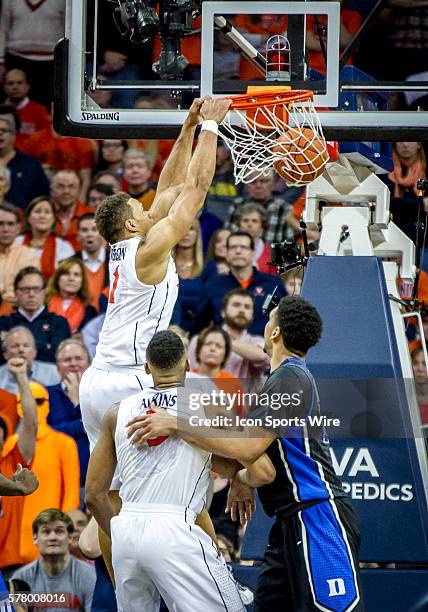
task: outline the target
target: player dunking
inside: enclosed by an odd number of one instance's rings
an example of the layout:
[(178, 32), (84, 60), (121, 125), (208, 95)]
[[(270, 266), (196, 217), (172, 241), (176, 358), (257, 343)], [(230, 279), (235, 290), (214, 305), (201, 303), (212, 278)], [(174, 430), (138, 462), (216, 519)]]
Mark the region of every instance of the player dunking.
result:
[[(144, 211), (142, 204), (123, 192), (110, 196), (97, 208), (96, 221), (100, 233), (111, 246), (109, 267), (111, 282), (107, 312), (92, 365), (83, 375), (79, 388), (82, 417), (92, 450), (97, 441), (104, 412), (114, 403), (141, 390), (146, 383), (144, 374), (145, 350), (153, 334), (168, 327), (178, 293), (178, 278), (170, 252), (188, 231), (197, 214), (201, 210), (215, 171), (218, 124), (224, 119), (231, 101), (204, 99), (193, 103), (180, 135), (160, 176), (155, 200), (149, 211)], [(201, 118), (203, 119), (198, 145), (192, 158), (192, 146), (195, 130)]]
[[(131, 418), (147, 413), (153, 401), (173, 415), (189, 413), (189, 403), (194, 387), (184, 386), (188, 364), (183, 343), (173, 331), (165, 330), (154, 335), (147, 348), (147, 369), (153, 376), (154, 385), (123, 400), (108, 411), (104, 419), (101, 434), (90, 460), (86, 484), (86, 499), (89, 507), (104, 531), (112, 534), (113, 563), (119, 612), (158, 612), (161, 594), (170, 611), (181, 612), (205, 610), (211, 612), (245, 612), (235, 581), (210, 537), (195, 524), (195, 518), (205, 506), (211, 467), (226, 477), (233, 477), (241, 466), (236, 462), (215, 457), (190, 445), (176, 437), (151, 440), (141, 449), (135, 447), (127, 435), (126, 425)], [(239, 472), (237, 476), (245, 482), (255, 485), (269, 484), (275, 477), (275, 470), (267, 455), (262, 455), (256, 462)], [(118, 517), (110, 502), (108, 492), (112, 476), (118, 464), (121, 482), (120, 494), (123, 504)]]
[[(144, 372), (146, 346), (154, 333), (168, 327), (177, 296), (178, 280), (171, 254), (172, 250), (189, 230), (197, 214), (202, 207), (215, 171), (218, 125), (224, 119), (231, 102), (206, 98), (193, 103), (178, 139), (160, 176), (155, 199), (149, 211), (144, 211), (141, 203), (122, 192), (106, 198), (97, 210), (96, 221), (100, 233), (111, 246), (109, 267), (111, 280), (108, 307), (93, 363), (84, 373), (79, 390), (82, 418), (92, 451), (98, 439), (104, 414), (112, 404), (142, 390), (151, 380)], [(110, 555), (110, 540), (99, 531), (99, 541), (107, 565), (111, 574)], [(199, 525), (216, 537), (206, 509), (198, 519)], [(198, 144), (192, 157), (192, 145), (196, 127), (203, 119)], [(119, 488), (119, 480), (114, 477), (110, 488), (116, 492)], [(111, 497), (117, 511), (121, 501), (112, 493)], [(94, 538), (94, 525), (91, 522), (91, 533)]]

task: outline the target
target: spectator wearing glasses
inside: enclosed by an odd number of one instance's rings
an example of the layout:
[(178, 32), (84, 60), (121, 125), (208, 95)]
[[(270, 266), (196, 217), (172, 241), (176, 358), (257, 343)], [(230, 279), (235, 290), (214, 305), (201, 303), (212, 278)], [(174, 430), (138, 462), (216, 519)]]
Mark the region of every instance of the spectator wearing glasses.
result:
[[(31, 496), (25, 499), (21, 527), (21, 533), (20, 552), (25, 564), (39, 558), (39, 552), (34, 544), (32, 530), (32, 524), (35, 516), (47, 506), (57, 508), (64, 512), (79, 507), (79, 490), (80, 474), (78, 452), (76, 442), (69, 436), (50, 427), (47, 422), (49, 411), (49, 398), (47, 389), (37, 383), (31, 382), (30, 386), (37, 405), (38, 424), (35, 451), (31, 467), (40, 484), (38, 490)], [(18, 403), (18, 412), (20, 412), (20, 407)]]
[(6, 363), (0, 367), (0, 388), (16, 395), (19, 390), (14, 376), (10, 371), (9, 364), (11, 359), (18, 357), (24, 359), (27, 364), (27, 372), (30, 379), (44, 385), (53, 385), (59, 383), (59, 375), (56, 366), (50, 363), (40, 361), (36, 359), (37, 353), (35, 341), (33, 334), (27, 327), (21, 326), (17, 326), (4, 333), (2, 343), (3, 353)]
[(51, 201), (42, 195), (41, 197), (34, 198), (27, 207), (24, 214), (25, 224), (24, 233), (16, 238), (16, 244), (23, 244), (34, 249), (40, 258), (41, 270), (47, 281), (58, 266), (60, 262), (74, 255), (75, 251), (71, 244), (67, 241), (57, 236), (54, 231), (56, 219), (55, 210)]
[(50, 411), (48, 417), (48, 424), (55, 429), (71, 436), (76, 442), (79, 454), (80, 472), (80, 485), (84, 487), (89, 456), (89, 442), (82, 421), (79, 399), (79, 384), (84, 371), (89, 367), (90, 361), (89, 354), (86, 347), (81, 340), (74, 338), (62, 341), (56, 352), (56, 363), (61, 379), (59, 384), (47, 388), (49, 395)]
[(6, 165), (10, 171), (11, 175), (10, 188), (6, 195), (6, 199), (23, 210), (33, 198), (37, 196), (49, 194), (49, 182), (39, 162), (36, 158), (26, 154), (15, 148), (17, 127), (13, 114), (0, 114), (0, 164)]
[(263, 336), (265, 326), (269, 318), (261, 312), (263, 304), (267, 296), (277, 287), (277, 294), (279, 298), (285, 297), (286, 292), (280, 279), (272, 275), (260, 272), (253, 266), (254, 254), (254, 240), (248, 233), (241, 231), (231, 232), (227, 240), (226, 261), (230, 268), (230, 274), (211, 276), (206, 283), (207, 292), (211, 299), (214, 310), (214, 320), (215, 324), (221, 324), (222, 320), (221, 314), (224, 296), (229, 291), (240, 287), (247, 290), (254, 299), (254, 317), (252, 325), (248, 329), (248, 333)]
[(67, 320), (63, 317), (50, 312), (45, 305), (46, 280), (41, 272), (33, 266), (29, 266), (22, 269), (17, 275), (14, 282), (16, 309), (10, 316), (0, 317), (0, 332), (6, 332), (15, 327), (20, 326), (28, 328), (33, 335), (36, 345), (38, 361), (55, 363), (55, 353), (60, 343), (71, 335)]
[(0, 205), (0, 292), (3, 300), (13, 303), (14, 297), (14, 280), (19, 270), (27, 266), (32, 266), (39, 267), (39, 259), (36, 252), (32, 249), (26, 246), (17, 244), (15, 242), (20, 230), (20, 214), (18, 208), (10, 204), (4, 203)]

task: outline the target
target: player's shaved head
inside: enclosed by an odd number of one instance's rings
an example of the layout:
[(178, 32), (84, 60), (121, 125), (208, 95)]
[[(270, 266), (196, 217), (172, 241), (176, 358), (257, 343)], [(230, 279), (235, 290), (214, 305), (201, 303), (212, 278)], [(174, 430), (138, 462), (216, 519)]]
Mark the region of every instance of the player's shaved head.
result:
[(133, 217), (133, 211), (130, 202), (130, 196), (126, 193), (120, 192), (106, 197), (98, 207), (95, 214), (95, 219), (98, 230), (101, 235), (110, 245), (123, 239), (124, 225), (126, 220)]
[(185, 348), (182, 339), (174, 332), (170, 330), (165, 330), (157, 333), (153, 336), (147, 347), (146, 354), (146, 359), (151, 371), (158, 370), (165, 372), (169, 370), (175, 370), (182, 362), (185, 356)]

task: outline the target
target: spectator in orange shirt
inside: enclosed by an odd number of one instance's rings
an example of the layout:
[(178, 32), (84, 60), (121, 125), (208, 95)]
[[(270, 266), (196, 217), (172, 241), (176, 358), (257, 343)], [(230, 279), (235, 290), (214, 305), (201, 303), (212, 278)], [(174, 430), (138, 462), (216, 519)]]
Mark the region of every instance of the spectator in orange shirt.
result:
[(14, 303), (14, 280), (17, 273), (23, 268), (27, 266), (31, 266), (40, 267), (39, 257), (34, 250), (26, 246), (17, 244), (15, 241), (19, 233), (21, 225), (19, 209), (11, 204), (4, 203), (0, 205), (0, 292), (3, 299), (11, 303)]
[(54, 230), (55, 226), (55, 210), (53, 204), (48, 198), (41, 196), (32, 200), (27, 207), (24, 214), (25, 222), (24, 233), (16, 238), (16, 244), (23, 244), (35, 250), (40, 259), (41, 271), (47, 281), (61, 261), (74, 255), (75, 251), (70, 243), (56, 235)]
[(145, 211), (151, 208), (155, 195), (155, 190), (149, 184), (151, 176), (151, 169), (145, 153), (141, 150), (137, 149), (130, 149), (125, 153), (124, 160), (124, 178), (127, 184), (127, 191), (129, 195), (141, 202)]
[(231, 342), (229, 334), (223, 328), (218, 326), (205, 328), (198, 336), (195, 351), (195, 355), (198, 366), (194, 371), (199, 374), (204, 375), (212, 379), (223, 378), (238, 378), (222, 369), (229, 357), (231, 350)]
[[(21, 407), (20, 411), (22, 418), (19, 435), (11, 435), (7, 438), (8, 432), (4, 419), (0, 419), (0, 470), (3, 476), (16, 479), (16, 471), (19, 464), (26, 466), (30, 464), (34, 456), (37, 430), (37, 417), (36, 402), (33, 397), (27, 373), (27, 365), (24, 359), (17, 357), (10, 360), (9, 369), (16, 379), (21, 399)], [(24, 562), (20, 554), (20, 531), (24, 502), (22, 497), (0, 498), (1, 513), (0, 526), (0, 568), (10, 568), (10, 572), (18, 565)]]
[(54, 205), (56, 216), (56, 223), (55, 228), (56, 234), (69, 241), (76, 250), (81, 249), (77, 238), (77, 221), (84, 214), (93, 212), (93, 209), (83, 203), (79, 199), (80, 184), (79, 177), (74, 170), (60, 170), (54, 176), (51, 183), (51, 198)]
[(35, 451), (32, 468), (40, 483), (39, 488), (35, 494), (25, 499), (21, 527), (20, 555), (22, 559), (21, 563), (28, 563), (38, 558), (39, 554), (33, 542), (32, 531), (32, 524), (36, 516), (47, 507), (57, 508), (64, 512), (79, 507), (79, 497), (80, 469), (76, 442), (69, 436), (50, 427), (47, 423), (47, 417), (49, 413), (49, 398), (47, 390), (37, 383), (30, 383), (33, 395), (36, 400), (38, 416), (38, 427)]
[[(231, 353), (231, 340), (229, 335), (221, 326), (215, 326), (204, 329), (198, 336), (195, 349), (195, 355), (198, 366), (194, 371), (199, 374), (208, 377), (215, 383), (218, 388), (229, 394), (244, 392), (238, 377), (222, 369), (225, 365)], [(242, 402), (238, 399), (234, 404), (234, 409), (237, 414), (243, 415), (243, 409)]]
[(56, 134), (52, 127), (50, 126), (38, 131), (28, 138), (23, 148), (24, 152), (37, 158), (41, 163), (47, 175), (51, 177), (55, 171), (63, 170), (74, 170), (79, 177), (80, 181), (80, 192), (79, 196), (82, 201), (85, 201), (91, 180), (92, 172), (96, 164), (96, 159), (97, 147), (95, 141), (88, 139), (83, 139), (72, 137), (66, 137)]
[(23, 70), (17, 69), (12, 69), (6, 73), (3, 87), (6, 95), (5, 103), (13, 105), (19, 113), (20, 123), (20, 128), (16, 138), (16, 146), (20, 150), (30, 136), (38, 130), (46, 129), (50, 127), (49, 115), (45, 106), (31, 100), (28, 95), (30, 90), (26, 74)]
[(49, 311), (66, 318), (69, 324), (72, 335), (77, 334), (88, 321), (97, 316), (97, 312), (95, 308), (90, 305), (91, 299), (85, 267), (82, 260), (75, 258), (71, 258), (61, 263), (49, 281), (46, 298)]

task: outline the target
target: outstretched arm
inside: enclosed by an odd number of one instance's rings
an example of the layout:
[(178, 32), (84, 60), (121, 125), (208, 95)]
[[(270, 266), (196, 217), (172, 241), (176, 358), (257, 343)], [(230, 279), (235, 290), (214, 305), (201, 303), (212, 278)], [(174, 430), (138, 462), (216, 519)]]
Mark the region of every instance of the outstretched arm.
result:
[[(166, 260), (173, 248), (189, 230), (197, 214), (202, 208), (214, 175), (216, 163), (217, 134), (207, 130), (202, 130), (199, 138), (197, 147), (190, 162), (182, 191), (173, 204), (167, 217), (158, 222), (152, 227), (147, 236), (144, 249), (138, 251), (136, 263), (139, 276), (144, 269), (144, 277), (150, 277), (150, 267), (155, 267), (159, 271), (159, 264), (162, 260)], [(203, 120), (213, 120), (218, 124), (222, 122), (231, 104), (231, 100), (216, 100), (206, 99), (201, 108), (200, 113)]]
[(150, 209), (150, 213), (156, 223), (167, 216), (174, 202), (182, 190), (187, 174), (192, 154), (192, 147), (195, 135), (195, 131), (200, 119), (200, 109), (205, 99), (195, 99), (193, 102), (179, 135), (159, 177), (155, 199)]
[[(184, 123), (179, 136), (175, 143), (171, 152), (160, 174), (157, 187), (157, 195), (166, 189), (184, 183), (192, 154), (192, 147), (196, 129), (200, 120), (200, 110), (204, 100), (198, 98), (193, 101), (187, 117)], [(152, 210), (156, 203), (156, 197), (151, 209)]]
[(110, 536), (110, 522), (116, 513), (110, 501), (108, 494), (117, 463), (114, 435), (117, 419), (117, 415), (119, 404), (114, 404), (104, 417), (102, 424), (101, 435), (91, 455), (88, 468), (85, 491), (86, 504), (95, 518), (98, 524), (105, 533)]
[(34, 456), (37, 431), (37, 412), (35, 400), (32, 394), (27, 374), (27, 363), (23, 358), (15, 357), (8, 360), (8, 369), (15, 377), (17, 382), (20, 398), (23, 416), (19, 428), (19, 433), (17, 445), (22, 456), (25, 460), (27, 464), (30, 464)]
[(184, 419), (179, 419), (163, 410), (153, 408), (153, 413), (142, 415), (133, 419), (128, 423), (128, 437), (132, 437), (133, 444), (141, 444), (150, 438), (162, 435), (172, 436), (176, 435), (188, 442), (202, 449), (220, 456), (237, 460), (244, 466), (248, 466), (254, 463), (261, 456), (277, 436), (274, 432), (259, 427), (247, 428), (246, 434), (239, 437), (225, 436), (210, 437), (213, 433), (213, 428), (202, 426), (198, 427), (190, 426), (188, 421)]

